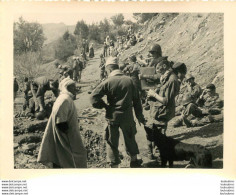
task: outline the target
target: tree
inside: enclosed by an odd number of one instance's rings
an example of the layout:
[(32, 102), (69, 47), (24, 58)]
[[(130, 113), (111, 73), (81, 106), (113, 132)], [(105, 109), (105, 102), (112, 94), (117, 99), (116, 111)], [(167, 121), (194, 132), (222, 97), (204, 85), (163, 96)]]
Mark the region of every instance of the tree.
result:
[(78, 21), (75, 28), (74, 34), (76, 35), (81, 39), (86, 39), (88, 38), (89, 30), (89, 29), (86, 23), (82, 20), (80, 21)]
[(46, 39), (43, 33), (43, 29), (41, 25), (39, 23), (35, 22), (31, 23), (26, 21), (21, 17), (20, 17), (18, 22), (15, 22), (14, 25), (14, 53), (16, 54), (20, 54), (28, 52), (36, 52), (41, 50), (44, 42)]
[(113, 16), (112, 15), (111, 19), (115, 26), (118, 26), (120, 28), (124, 22), (124, 18), (123, 14), (118, 14)]
[(88, 36), (89, 40), (94, 40), (100, 43), (101, 43), (100, 29), (99, 29), (98, 25), (94, 24), (90, 25), (89, 26), (89, 38)]
[(66, 31), (60, 39), (59, 38), (57, 45), (56, 43), (55, 54), (55, 58), (65, 61), (67, 60), (67, 58), (73, 55), (76, 48), (77, 48), (76, 39), (74, 36), (67, 31)]
[(104, 20), (100, 22), (99, 27), (100, 31), (102, 34), (102, 39), (106, 39), (104, 38), (109, 34), (111, 26), (110, 25), (106, 17)]

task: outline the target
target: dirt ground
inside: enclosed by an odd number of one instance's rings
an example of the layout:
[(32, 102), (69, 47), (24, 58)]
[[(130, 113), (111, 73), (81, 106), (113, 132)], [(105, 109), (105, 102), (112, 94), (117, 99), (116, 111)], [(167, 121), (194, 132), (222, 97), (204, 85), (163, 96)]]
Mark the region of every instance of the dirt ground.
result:
[[(107, 167), (106, 162), (106, 150), (105, 143), (103, 138), (104, 130), (106, 124), (105, 119), (105, 111), (101, 110), (93, 109), (89, 101), (89, 97), (92, 90), (99, 82), (99, 76), (100, 72), (99, 67), (99, 55), (102, 51), (101, 50), (95, 51), (95, 57), (89, 60), (88, 64), (84, 71), (83, 71), (81, 83), (77, 84), (77, 87), (80, 88), (75, 101), (78, 113), (81, 132), (83, 140), (88, 152), (88, 167), (91, 168)], [(47, 121), (47, 119), (40, 121), (29, 119), (22, 117), (14, 117), (14, 151), (15, 163), (14, 167), (17, 169), (33, 168), (37, 169), (46, 168), (48, 167), (36, 162), (38, 152), (41, 141)], [(213, 158), (213, 168), (223, 168), (223, 123), (213, 123), (201, 127), (187, 128), (185, 127), (173, 128), (173, 123), (176, 119), (174, 118), (169, 124), (167, 131), (167, 135), (186, 143), (190, 143), (199, 144), (207, 147), (211, 151)], [(147, 153), (145, 132), (143, 126), (137, 125), (137, 131), (136, 140), (138, 144), (140, 152), (139, 157), (143, 159), (144, 163), (144, 167), (154, 168), (160, 168), (160, 163), (159, 159), (151, 161), (147, 159)], [(121, 168), (129, 168), (129, 158), (125, 151), (123, 138), (121, 134), (119, 151), (122, 159)], [(23, 95), (19, 93), (15, 101), (15, 114), (19, 113), (22, 108)], [(188, 161), (176, 161), (174, 164), (174, 168), (184, 168), (188, 163)], [(143, 114), (147, 115), (146, 110)]]

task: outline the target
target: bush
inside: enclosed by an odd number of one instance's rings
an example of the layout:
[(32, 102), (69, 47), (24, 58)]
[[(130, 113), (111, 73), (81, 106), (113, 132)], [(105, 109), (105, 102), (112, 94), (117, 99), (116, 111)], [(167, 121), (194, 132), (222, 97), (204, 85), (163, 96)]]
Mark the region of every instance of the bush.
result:
[(25, 77), (32, 78), (44, 75), (44, 71), (41, 66), (43, 64), (42, 61), (42, 56), (40, 52), (29, 52), (19, 55), (14, 55), (14, 76), (15, 74), (19, 82), (23, 82), (23, 81)]

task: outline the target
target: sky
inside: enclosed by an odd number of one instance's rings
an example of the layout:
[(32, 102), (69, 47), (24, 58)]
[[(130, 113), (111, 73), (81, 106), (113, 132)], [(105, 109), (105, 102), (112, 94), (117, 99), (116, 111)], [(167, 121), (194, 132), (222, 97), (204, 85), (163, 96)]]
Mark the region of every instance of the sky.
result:
[[(63, 23), (67, 25), (76, 25), (77, 22), (83, 19), (87, 24), (89, 24), (99, 22), (105, 18), (109, 19), (111, 16), (115, 15), (114, 13), (110, 13), (104, 14), (106, 13), (98, 14), (79, 13), (61, 14), (54, 14), (56, 13), (50, 14), (45, 14), (47, 15), (40, 13), (34, 13), (30, 14), (19, 14), (15, 15), (14, 20), (14, 21), (18, 21), (18, 19), (21, 15), (26, 21), (31, 22), (37, 22), (42, 24), (49, 23)], [(125, 20), (130, 20), (134, 21), (133, 16), (132, 18), (132, 13), (123, 13)]]

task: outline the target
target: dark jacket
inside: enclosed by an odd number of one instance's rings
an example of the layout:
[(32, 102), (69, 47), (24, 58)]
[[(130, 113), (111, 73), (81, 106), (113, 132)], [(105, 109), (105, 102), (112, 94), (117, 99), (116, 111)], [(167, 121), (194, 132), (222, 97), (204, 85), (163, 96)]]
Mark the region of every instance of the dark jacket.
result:
[[(139, 96), (138, 90), (135, 87), (131, 78), (125, 75), (119, 70), (114, 70), (105, 81), (102, 82), (93, 92), (91, 96), (91, 102), (93, 107), (101, 109), (102, 108), (106, 108), (106, 118), (111, 121), (120, 122), (129, 120), (133, 120), (133, 113), (132, 108), (134, 107), (135, 114), (138, 119), (143, 118), (141, 102)], [(108, 107), (102, 98), (106, 95), (107, 97)]]
[(164, 97), (164, 102), (163, 104), (156, 100), (152, 99), (149, 101), (150, 107), (150, 114), (151, 118), (156, 120), (158, 121), (162, 121), (167, 122), (172, 119), (175, 115), (175, 98), (176, 96), (179, 92), (180, 87), (179, 82), (176, 75), (171, 71), (170, 71), (167, 77), (162, 81), (161, 80), (161, 85), (160, 89), (159, 94), (161, 97)]

